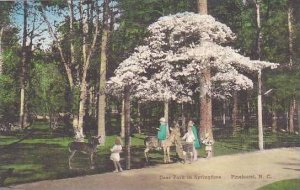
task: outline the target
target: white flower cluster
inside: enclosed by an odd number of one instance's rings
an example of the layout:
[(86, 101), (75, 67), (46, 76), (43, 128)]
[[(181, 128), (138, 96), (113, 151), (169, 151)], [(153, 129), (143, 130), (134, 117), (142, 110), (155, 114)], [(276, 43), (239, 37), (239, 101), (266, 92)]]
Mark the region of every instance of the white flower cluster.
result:
[(124, 86), (130, 86), (132, 96), (144, 101), (163, 100), (191, 101), (191, 97), (193, 94), (193, 87), (203, 85), (199, 83), (201, 74), (205, 68), (209, 67), (211, 70), (211, 77), (212, 87), (206, 90), (208, 94), (220, 98), (224, 98), (229, 95), (231, 91), (245, 89), (253, 87), (253, 81), (239, 71), (248, 72), (253, 72), (268, 67), (274, 68), (277, 64), (261, 61), (254, 61), (239, 54), (238, 51), (224, 45), (228, 42), (232, 41), (235, 37), (229, 27), (217, 21), (211, 16), (185, 12), (163, 17), (148, 27), (150, 34), (145, 40), (146, 45), (137, 47), (132, 55), (121, 63), (115, 72), (115, 76), (110, 79), (107, 84), (108, 92), (119, 95), (123, 93)]

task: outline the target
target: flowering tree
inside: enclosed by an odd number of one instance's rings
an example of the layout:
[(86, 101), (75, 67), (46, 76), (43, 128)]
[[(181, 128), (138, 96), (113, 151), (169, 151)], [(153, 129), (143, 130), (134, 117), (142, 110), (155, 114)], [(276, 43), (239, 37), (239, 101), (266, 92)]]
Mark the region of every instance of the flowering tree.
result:
[[(226, 45), (235, 39), (233, 32), (225, 25), (217, 21), (211, 16), (185, 12), (163, 17), (148, 27), (150, 35), (145, 40), (146, 45), (137, 47), (134, 53), (127, 59), (121, 63), (115, 72), (116, 76), (112, 78), (108, 84), (113, 91), (121, 91), (126, 86), (130, 86), (130, 92), (132, 96), (147, 100), (155, 100), (184, 99), (188, 102), (195, 91), (199, 91), (201, 86), (205, 90), (204, 94), (207, 95), (222, 98), (228, 97), (233, 90), (239, 90), (253, 87), (253, 81), (243, 73), (249, 73), (257, 71), (267, 67), (276, 67), (276, 64), (262, 61), (255, 61), (241, 55), (237, 51)], [(201, 83), (200, 77), (206, 68), (210, 68), (212, 86)], [(211, 126), (206, 126), (204, 130), (212, 136)], [(193, 86), (199, 87), (194, 90)]]

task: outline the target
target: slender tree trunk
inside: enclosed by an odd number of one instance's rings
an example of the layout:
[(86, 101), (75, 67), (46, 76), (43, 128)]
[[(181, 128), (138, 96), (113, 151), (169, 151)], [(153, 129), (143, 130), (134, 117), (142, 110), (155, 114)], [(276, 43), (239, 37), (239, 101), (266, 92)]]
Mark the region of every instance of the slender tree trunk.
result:
[(3, 57), (2, 40), (4, 31), (4, 27), (3, 26), (0, 30), (0, 77), (2, 75), (3, 71), (3, 60), (4, 62)]
[(184, 103), (181, 103), (181, 111), (182, 125), (183, 132), (186, 133), (187, 129), (186, 128), (186, 119), (185, 114), (184, 110), (185, 112), (184, 107)]
[(277, 132), (277, 114), (275, 110), (272, 110), (272, 125), (271, 123), (272, 132), (275, 133)]
[(227, 101), (223, 100), (222, 107), (222, 123), (225, 128), (226, 125), (226, 102)]
[[(263, 134), (263, 127), (262, 118), (263, 120), (262, 113), (262, 88), (261, 90), (262, 84), (262, 77), (261, 79), (262, 72), (260, 69), (258, 72), (258, 127), (259, 145), (259, 149), (262, 150), (264, 149)], [(257, 52), (258, 58), (260, 61), (261, 57), (262, 38), (262, 37), (260, 17), (260, 0), (256, 0), (256, 10), (257, 32)]]
[(125, 136), (125, 100), (123, 97), (122, 101), (122, 105), (121, 116), (121, 133), (120, 134), (123, 139)]
[(166, 121), (167, 127), (167, 137), (169, 134), (169, 101), (167, 100), (165, 101), (164, 102), (164, 117)]
[(23, 2), (24, 10), (24, 16), (23, 25), (24, 23), (23, 29), (23, 33), (22, 52), (21, 70), (20, 81), (20, 107), (19, 120), (19, 124), (21, 128), (24, 128), (24, 124), (25, 110), (25, 86), (26, 86), (25, 82), (26, 78), (26, 74), (27, 48), (27, 35), (28, 37), (27, 31), (27, 27), (28, 9), (28, 5), (27, 1), (25, 1)]
[(46, 23), (48, 27), (48, 30), (50, 34), (54, 40), (55, 45), (56, 44), (59, 51), (60, 56), (62, 60), (62, 63), (64, 67), (66, 72), (69, 85), (71, 90), (75, 89), (74, 88), (74, 82), (73, 78), (72, 73), (70, 62), (68, 62), (64, 55), (63, 50), (63, 48), (59, 42), (57, 35), (54, 31), (51, 25), (44, 12), (43, 8), (40, 9), (41, 15)]
[(291, 70), (293, 65), (294, 59), (294, 48), (293, 46), (295, 38), (294, 23), (294, 18), (293, 11), (294, 13), (293, 1), (295, 0), (288, 0), (288, 23), (289, 39), (289, 66)]
[(141, 111), (140, 113), (141, 103), (140, 102), (136, 103), (138, 104), (137, 107), (137, 118), (138, 116), (137, 121), (138, 133), (141, 134)]
[(85, 113), (85, 108), (87, 100), (88, 90), (87, 78), (87, 74), (89, 66), (89, 61), (91, 61), (87, 59), (88, 53), (89, 53), (87, 45), (88, 41), (87, 39), (88, 31), (88, 23), (87, 12), (89, 12), (89, 10), (84, 11), (84, 5), (83, 0), (81, 0), (80, 3), (80, 11), (82, 15), (82, 31), (83, 39), (82, 43), (83, 65), (83, 70), (80, 88), (80, 98), (79, 103), (78, 122), (78, 126), (79, 135), (78, 133), (79, 138), (84, 138), (83, 131), (83, 125)]
[[(82, 54), (86, 54), (86, 58), (83, 63), (83, 71), (80, 88), (80, 95), (79, 106), (78, 125), (78, 130), (79, 134), (77, 135), (81, 138), (84, 137), (83, 132), (83, 120), (85, 112), (85, 107), (88, 93), (86, 92), (88, 91), (87, 74), (90, 65), (91, 59), (91, 57), (95, 49), (96, 45), (97, 38), (99, 33), (99, 26), (98, 22), (99, 16), (99, 10), (97, 10), (97, 17), (95, 25), (95, 30), (93, 36), (92, 44), (90, 49)], [(82, 21), (87, 22), (88, 22), (87, 18)], [(83, 26), (87, 24), (88, 23), (83, 23)], [(86, 32), (88, 31), (84, 31), (84, 33)]]
[(124, 92), (124, 100), (125, 120), (125, 152), (126, 158), (125, 156), (126, 164), (126, 169), (131, 169), (131, 153), (130, 149), (131, 145), (130, 128), (131, 127), (130, 124), (131, 117), (130, 114), (130, 94), (129, 87), (125, 87)]
[(238, 107), (238, 96), (237, 91), (234, 91), (233, 94), (233, 103), (232, 118), (232, 131), (234, 135), (237, 131), (237, 123)]
[(77, 134), (80, 139), (82, 138), (82, 139), (84, 138), (83, 131), (83, 121), (85, 114), (85, 107), (87, 99), (87, 89), (88, 87), (86, 79), (87, 72), (87, 68), (84, 68), (83, 79), (81, 82), (80, 91), (79, 111), (78, 114), (78, 126), (77, 126), (79, 134)]
[(89, 102), (88, 106), (89, 104), (88, 109), (88, 115), (91, 115), (89, 116), (94, 117), (95, 113), (94, 115), (95, 111), (95, 103), (94, 88), (95, 90), (94, 86), (93, 86), (89, 88), (89, 94), (88, 92), (89, 97), (89, 101), (87, 102)]
[(263, 135), (263, 131), (262, 114), (262, 86), (261, 86), (262, 84), (261, 79), (262, 81), (261, 76), (261, 70), (259, 70), (258, 77), (258, 128), (259, 144), (259, 149), (262, 150), (264, 149)]
[(88, 14), (89, 10), (87, 8), (85, 12), (84, 10), (84, 0), (80, 0), (81, 7), (81, 11), (80, 11), (82, 15), (82, 34), (83, 34), (82, 38), (83, 46), (82, 45), (83, 58), (84, 62), (85, 62), (87, 58), (88, 48), (88, 40), (87, 42), (88, 34), (89, 30), (88, 23), (89, 22), (87, 14)]
[[(292, 70), (294, 59), (294, 44), (295, 36), (294, 25), (295, 27), (294, 20), (294, 8), (293, 4), (294, 0), (288, 0), (288, 20), (289, 38), (289, 64), (290, 70)], [(289, 132), (292, 133), (294, 132), (294, 124), (293, 119), (294, 121), (294, 115), (296, 107), (296, 101), (294, 96), (293, 96), (290, 101), (289, 118)]]
[(108, 19), (109, 4), (109, 0), (104, 0), (103, 9), (104, 10), (103, 15), (103, 29), (102, 33), (101, 50), (101, 58), (100, 63), (101, 61), (100, 70), (99, 93), (99, 97), (98, 102), (99, 100), (98, 107), (98, 135), (101, 135), (102, 139), (105, 144), (105, 136), (106, 138), (105, 129), (105, 118), (106, 98), (105, 94), (106, 78), (107, 57), (108, 36), (109, 32)]
[(207, 6), (207, 0), (198, 0), (198, 10), (201, 15), (205, 15), (208, 13), (207, 9), (208, 11)]
[(73, 0), (68, 0), (69, 12), (70, 21), (69, 25), (70, 33), (70, 42), (71, 40), (70, 50), (71, 54), (70, 52), (71, 61), (70, 64), (73, 65), (75, 64), (75, 51), (74, 42), (74, 38), (73, 38), (75, 34), (74, 31), (74, 25), (73, 27), (74, 19)]
[(297, 111), (298, 119), (297, 117), (298, 125), (298, 134), (300, 134), (300, 101), (298, 101), (297, 104)]
[(289, 111), (286, 111), (285, 114), (285, 131), (288, 132), (289, 130)]
[(246, 103), (245, 116), (245, 120), (244, 129), (247, 131), (249, 131), (250, 125), (251, 127), (250, 118), (251, 112), (250, 107), (249, 96), (246, 90)]
[[(74, 66), (75, 64), (75, 55), (74, 36), (75, 35), (74, 28), (74, 11), (73, 6), (74, 8), (73, 0), (68, 0), (69, 13), (70, 21), (69, 26), (70, 34), (70, 62), (70, 66)], [(76, 113), (72, 113), (72, 106), (74, 102), (74, 93), (73, 84), (71, 84), (70, 83), (70, 87), (67, 90), (66, 100), (67, 104), (67, 111), (73, 115), (73, 120), (72, 124), (76, 124), (74, 125), (72, 125), (74, 132), (76, 133), (78, 125), (78, 114)], [(67, 126), (69, 126), (70, 116), (70, 114), (68, 114), (65, 121)], [(72, 78), (72, 83), (73, 83), (73, 76), (70, 76), (67, 78)], [(72, 75), (71, 72), (69, 73)]]
[(290, 103), (289, 114), (289, 133), (294, 133), (294, 116), (295, 112), (296, 102), (295, 98), (293, 97)]
[[(201, 86), (200, 99), (200, 133), (203, 137), (207, 132), (212, 140), (213, 140), (212, 124), (212, 103), (211, 98), (208, 93), (210, 89), (211, 85), (211, 79), (210, 68), (209, 66), (205, 69), (204, 69), (200, 77)], [(208, 14), (207, 5), (207, 0), (198, 0), (198, 11), (201, 15), (205, 15)]]

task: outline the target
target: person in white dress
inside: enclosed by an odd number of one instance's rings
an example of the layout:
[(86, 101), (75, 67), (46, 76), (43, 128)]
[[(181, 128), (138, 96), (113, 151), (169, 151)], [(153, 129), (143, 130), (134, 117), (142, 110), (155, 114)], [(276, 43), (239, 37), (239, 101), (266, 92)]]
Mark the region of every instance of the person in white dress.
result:
[(109, 150), (111, 150), (111, 154), (110, 159), (113, 161), (115, 169), (114, 172), (118, 172), (118, 171), (122, 172), (123, 170), (121, 166), (119, 160), (120, 162), (120, 152), (122, 152), (122, 143), (121, 139), (117, 137), (115, 141), (115, 142), (114, 146)]
[(184, 156), (186, 156), (186, 153), (190, 153), (190, 163), (191, 163), (193, 158), (194, 142), (196, 139), (193, 133), (192, 128), (191, 126), (188, 127), (188, 131), (182, 138), (182, 140), (185, 140), (187, 144), (186, 146), (187, 148), (186, 147), (186, 152), (184, 152)]

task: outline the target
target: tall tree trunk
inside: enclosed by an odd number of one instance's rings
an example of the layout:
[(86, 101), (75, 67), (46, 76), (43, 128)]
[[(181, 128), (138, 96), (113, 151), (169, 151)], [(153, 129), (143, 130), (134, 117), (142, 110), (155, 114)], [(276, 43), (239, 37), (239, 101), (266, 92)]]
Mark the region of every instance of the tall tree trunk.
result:
[(275, 110), (273, 108), (272, 113), (272, 120), (271, 124), (272, 132), (275, 133), (277, 132), (277, 114)]
[(296, 102), (295, 98), (293, 97), (290, 103), (289, 114), (289, 133), (294, 133), (294, 116), (295, 112)]
[(297, 104), (297, 111), (298, 119), (297, 117), (298, 125), (298, 134), (300, 134), (300, 101), (298, 101)]
[(70, 21), (69, 25), (70, 33), (70, 42), (71, 40), (70, 47), (70, 58), (71, 56), (70, 64), (73, 65), (75, 64), (75, 51), (74, 42), (74, 38), (73, 38), (75, 34), (74, 31), (74, 19), (73, 0), (68, 0), (69, 12)]
[[(75, 64), (75, 53), (74, 38), (75, 34), (74, 29), (74, 7), (73, 0), (68, 0), (69, 13), (70, 21), (69, 25), (70, 35), (70, 66), (74, 66)], [(66, 107), (67, 111), (68, 112), (73, 114), (73, 119), (72, 126), (75, 134), (78, 126), (78, 113), (72, 113), (72, 111), (72, 106), (74, 102), (74, 91), (73, 84), (70, 83), (69, 88), (67, 88), (66, 97), (67, 103)], [(69, 125), (70, 117), (71, 117), (69, 113), (66, 117), (65, 122), (68, 127)], [(73, 77), (71, 76), (68, 78), (72, 78), (72, 82), (73, 81)]]
[(259, 70), (258, 75), (258, 129), (259, 145), (259, 149), (262, 150), (264, 149), (263, 134), (263, 127), (262, 118), (263, 120), (262, 113), (262, 93), (261, 70)]
[(285, 114), (285, 131), (288, 132), (289, 130), (289, 111), (286, 111)]
[(88, 92), (89, 96), (89, 100), (88, 115), (90, 115), (92, 117), (96, 116), (95, 115), (95, 94), (94, 90), (95, 92), (95, 87), (93, 86), (92, 85), (89, 89), (89, 94)]
[(63, 50), (63, 48), (59, 42), (57, 35), (54, 31), (49, 21), (46, 16), (42, 7), (41, 7), (40, 11), (42, 16), (48, 27), (48, 30), (50, 34), (54, 40), (55, 45), (56, 44), (59, 51), (60, 56), (62, 60), (62, 63), (65, 69), (67, 76), (68, 82), (71, 90), (72, 89), (73, 91), (74, 86), (74, 82), (70, 62), (68, 62), (64, 55)]
[[(210, 68), (209, 66), (205, 69), (204, 69), (200, 77), (201, 86), (200, 97), (200, 135), (204, 136), (206, 132), (207, 133), (208, 133), (211, 139), (213, 140), (212, 123), (212, 103), (211, 98), (208, 93), (210, 89), (211, 85), (211, 79)], [(198, 11), (201, 15), (205, 15), (208, 14), (207, 5), (207, 0), (198, 0)]]
[(105, 129), (105, 118), (106, 98), (105, 93), (106, 79), (107, 55), (108, 37), (109, 31), (108, 20), (109, 4), (109, 0), (104, 0), (103, 9), (103, 29), (102, 33), (101, 50), (101, 58), (100, 63), (101, 61), (100, 70), (99, 93), (99, 97), (98, 102), (99, 100), (98, 107), (98, 135), (101, 135), (102, 139), (105, 144), (105, 136), (106, 138)]
[(78, 115), (78, 119), (77, 132), (78, 132), (77, 137), (78, 138), (82, 140), (84, 138), (83, 131), (83, 124), (85, 113), (85, 107), (87, 99), (87, 91), (88, 87), (86, 79), (87, 71), (89, 69), (85, 68), (84, 67), (83, 77), (82, 75), (83, 80), (81, 81), (80, 92), (79, 109)]
[(222, 105), (222, 122), (224, 128), (226, 125), (226, 102), (227, 101), (223, 100)]
[(289, 66), (291, 70), (293, 65), (294, 59), (294, 48), (293, 46), (295, 38), (295, 33), (294, 29), (295, 25), (294, 20), (294, 12), (293, 1), (295, 0), (288, 0), (288, 23), (289, 41)]
[(88, 43), (87, 39), (88, 40), (89, 25), (88, 21), (89, 23), (88, 16), (89, 11), (87, 8), (84, 12), (84, 1), (86, 0), (80, 0), (81, 9), (80, 11), (82, 15), (82, 40), (83, 44), (82, 49), (83, 55), (83, 59), (85, 62), (87, 58), (88, 48)]
[[(292, 70), (294, 59), (294, 47), (293, 47), (295, 36), (294, 25), (295, 27), (294, 18), (294, 8), (293, 4), (294, 0), (288, 0), (288, 21), (289, 39), (289, 66), (290, 70)], [(294, 124), (293, 119), (294, 121), (294, 115), (296, 107), (296, 101), (294, 96), (293, 96), (290, 101), (289, 118), (289, 132), (292, 133), (294, 132)]]
[(0, 77), (2, 75), (3, 71), (3, 60), (4, 62), (3, 58), (3, 54), (2, 41), (4, 31), (4, 27), (3, 26), (0, 30)]
[(130, 149), (131, 145), (130, 128), (131, 127), (130, 124), (131, 117), (130, 114), (130, 94), (129, 87), (125, 87), (124, 92), (124, 100), (125, 120), (125, 152), (126, 158), (125, 156), (126, 165), (126, 169), (131, 169), (131, 153)]
[[(263, 134), (263, 127), (262, 118), (263, 120), (262, 113), (262, 88), (261, 90), (262, 84), (262, 77), (261, 79), (262, 72), (260, 69), (258, 72), (258, 129), (259, 145), (259, 149), (262, 150), (264, 149)], [(257, 30), (257, 53), (259, 61), (261, 58), (261, 53), (262, 39), (261, 24), (260, 19), (261, 21), (260, 14), (260, 6), (261, 2), (260, 0), (256, 0), (256, 12)]]
[(126, 99), (122, 98), (122, 103), (121, 118), (121, 130), (120, 135), (123, 139), (125, 136), (125, 100)]
[(208, 14), (207, 4), (207, 0), (198, 0), (198, 11), (201, 15), (205, 15)]
[(166, 100), (164, 102), (164, 117), (166, 121), (167, 127), (167, 137), (169, 134), (169, 102), (170, 101)]
[[(185, 113), (184, 110), (185, 112), (184, 108), (184, 104), (182, 101), (181, 106), (181, 112), (182, 124), (181, 128), (182, 127), (184, 133), (186, 133), (187, 130), (186, 121)], [(187, 118), (190, 119), (192, 118)]]
[(238, 96), (237, 91), (234, 91), (233, 94), (233, 103), (232, 118), (232, 131), (234, 135), (237, 131), (237, 123), (238, 107)]
[(27, 49), (27, 35), (28, 37), (27, 31), (27, 27), (28, 9), (28, 4), (26, 0), (23, 2), (24, 10), (24, 17), (23, 24), (24, 24), (23, 28), (23, 32), (22, 51), (21, 72), (20, 79), (20, 107), (19, 120), (19, 124), (21, 128), (24, 128), (24, 118), (26, 109), (25, 108), (25, 89), (26, 83), (25, 85), (26, 75)]
[[(83, 72), (81, 80), (80, 91), (79, 109), (78, 118), (78, 134), (77, 134), (80, 139), (84, 137), (83, 132), (83, 120), (85, 113), (85, 108), (87, 97), (88, 92), (87, 73), (90, 65), (91, 59), (91, 57), (95, 49), (96, 45), (97, 38), (99, 33), (99, 26), (98, 22), (99, 16), (99, 10), (97, 10), (97, 17), (95, 25), (95, 30), (93, 36), (92, 44), (90, 49), (88, 51), (86, 48), (86, 52), (83, 52), (83, 55), (84, 53), (86, 58), (87, 59), (83, 60), (83, 69), (82, 67)], [(83, 19), (83, 26), (87, 24), (88, 20), (87, 19)], [(86, 32), (88, 31), (84, 31), (84, 33)], [(88, 42), (86, 41), (85, 41), (86, 43)]]
[(137, 126), (136, 126), (138, 131), (137, 131), (140, 135), (141, 133), (141, 114), (140, 110), (141, 108), (141, 104), (138, 100), (137, 107)]
[(246, 101), (245, 116), (245, 120), (244, 129), (247, 131), (249, 131), (251, 125), (250, 121), (251, 122), (250, 120), (251, 112), (250, 108), (249, 95), (246, 90)]
[(80, 90), (79, 108), (78, 117), (78, 128), (79, 134), (77, 135), (81, 138), (84, 138), (83, 131), (83, 125), (85, 113), (85, 108), (87, 100), (88, 91), (87, 76), (89, 61), (91, 61), (87, 59), (88, 53), (88, 49), (87, 45), (88, 41), (87, 39), (88, 31), (88, 21), (87, 14), (90, 10), (84, 10), (84, 4), (83, 0), (81, 0), (80, 3), (80, 10), (82, 17), (82, 34), (83, 38), (82, 43), (83, 66), (81, 83)]

